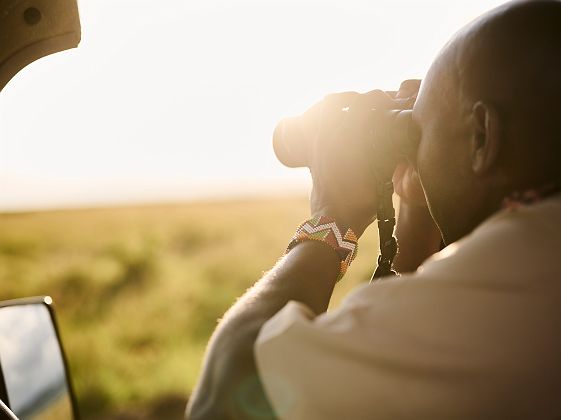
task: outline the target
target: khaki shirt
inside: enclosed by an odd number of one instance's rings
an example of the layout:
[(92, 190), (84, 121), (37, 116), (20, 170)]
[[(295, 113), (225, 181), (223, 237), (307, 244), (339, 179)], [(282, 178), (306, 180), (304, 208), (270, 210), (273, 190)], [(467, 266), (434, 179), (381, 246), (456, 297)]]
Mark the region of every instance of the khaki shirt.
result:
[(257, 364), (267, 394), (280, 419), (306, 420), (351, 419), (561, 419), (561, 197), (557, 196), (537, 204), (497, 213), (478, 227), (472, 234), (435, 255), (414, 274), (382, 280), (357, 287), (345, 300), (339, 309), (317, 316), (305, 305), (292, 301), (263, 326), (255, 345)]

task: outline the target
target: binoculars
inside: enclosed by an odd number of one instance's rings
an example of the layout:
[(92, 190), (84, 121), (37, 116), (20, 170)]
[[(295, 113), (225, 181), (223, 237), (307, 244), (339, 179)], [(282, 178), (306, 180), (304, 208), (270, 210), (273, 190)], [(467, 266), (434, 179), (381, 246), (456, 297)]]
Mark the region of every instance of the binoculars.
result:
[[(374, 173), (384, 171), (386, 179), (388, 172), (393, 170), (400, 159), (413, 158), (419, 142), (419, 132), (412, 120), (412, 111), (399, 109), (371, 109), (372, 120), (369, 125), (373, 128), (367, 132), (372, 139), (366, 143), (372, 149), (363, 151), (372, 156), (372, 166)], [(286, 118), (280, 121), (276, 127), (273, 136), (273, 145), (276, 156), (281, 163), (289, 167), (308, 167), (311, 161), (312, 145), (313, 138), (319, 133), (311, 133), (305, 127), (307, 122), (305, 115)], [(345, 112), (346, 108), (342, 108), (340, 112)]]
[[(403, 159), (415, 160), (420, 137), (420, 133), (412, 119), (412, 110), (384, 108), (359, 110), (358, 117), (347, 120), (347, 125), (338, 129), (348, 129), (344, 136), (356, 135), (367, 141), (352, 142), (348, 147), (361, 147), (365, 149), (353, 151), (367, 157), (372, 174), (377, 184), (378, 205), (377, 210), (380, 250), (377, 267), (372, 277), (372, 281), (378, 278), (394, 274), (392, 266), (397, 250), (397, 242), (393, 234), (395, 223), (395, 213), (392, 201), (393, 186), (392, 175), (398, 163)], [(333, 122), (342, 121), (351, 115), (338, 114), (345, 112), (356, 112), (349, 106), (340, 107), (336, 106), (335, 111), (318, 115), (307, 112), (300, 116), (285, 118), (278, 123), (273, 135), (273, 145), (275, 153), (280, 162), (289, 167), (309, 167), (313, 161), (314, 142), (322, 141), (324, 135), (330, 136), (328, 130), (333, 129)]]

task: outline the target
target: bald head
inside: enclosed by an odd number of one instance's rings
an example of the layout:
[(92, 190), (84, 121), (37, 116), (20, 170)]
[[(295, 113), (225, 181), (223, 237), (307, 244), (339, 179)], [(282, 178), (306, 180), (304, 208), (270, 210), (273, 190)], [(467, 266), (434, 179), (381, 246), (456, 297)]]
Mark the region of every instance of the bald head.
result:
[(551, 101), (561, 93), (561, 79), (558, 74), (561, 69), (561, 2), (550, 0), (512, 1), (484, 15), (459, 32), (448, 48), (453, 50), (461, 91), (468, 99), (493, 101), (499, 106), (510, 109), (535, 110), (536, 101)]
[(510, 2), (485, 14), (461, 30), (444, 48), (433, 64), (422, 86), (413, 114), (424, 132), (418, 155), (419, 171), (431, 210), (448, 243), (468, 233), (483, 220), (498, 209), (504, 196), (515, 191), (561, 181), (561, 1), (547, 0)]
[[(541, 164), (550, 166), (549, 170), (559, 170), (560, 157), (555, 156), (561, 149), (561, 1), (539, 0), (510, 3), (495, 10), (473, 24), (460, 45), (457, 58), (460, 86), (465, 101), (485, 100), (497, 107), (505, 124), (510, 124), (511, 131), (508, 135), (530, 143), (535, 149), (537, 160), (554, 156), (556, 160), (548, 163), (546, 158)], [(512, 124), (519, 121), (523, 124)]]

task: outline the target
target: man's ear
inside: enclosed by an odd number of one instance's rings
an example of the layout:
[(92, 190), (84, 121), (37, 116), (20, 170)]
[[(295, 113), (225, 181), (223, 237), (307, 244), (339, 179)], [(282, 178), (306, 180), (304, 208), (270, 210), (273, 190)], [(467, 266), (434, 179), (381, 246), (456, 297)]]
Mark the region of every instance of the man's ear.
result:
[(472, 171), (477, 175), (484, 175), (494, 168), (500, 151), (502, 139), (500, 135), (501, 131), (500, 126), (501, 122), (496, 108), (482, 101), (478, 101), (473, 105), (472, 112), (472, 135), (470, 141)]

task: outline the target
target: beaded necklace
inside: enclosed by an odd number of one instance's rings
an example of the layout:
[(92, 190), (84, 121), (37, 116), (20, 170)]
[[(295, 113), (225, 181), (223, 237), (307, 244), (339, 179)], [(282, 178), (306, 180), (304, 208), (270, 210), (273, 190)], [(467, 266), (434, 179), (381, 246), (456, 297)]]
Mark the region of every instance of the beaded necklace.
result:
[(553, 183), (551, 183), (542, 187), (529, 189), (522, 191), (516, 191), (503, 199), (501, 208), (505, 210), (514, 210), (524, 206), (531, 205), (541, 201), (548, 197), (561, 191), (561, 185)]

